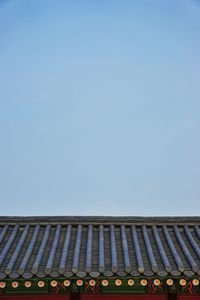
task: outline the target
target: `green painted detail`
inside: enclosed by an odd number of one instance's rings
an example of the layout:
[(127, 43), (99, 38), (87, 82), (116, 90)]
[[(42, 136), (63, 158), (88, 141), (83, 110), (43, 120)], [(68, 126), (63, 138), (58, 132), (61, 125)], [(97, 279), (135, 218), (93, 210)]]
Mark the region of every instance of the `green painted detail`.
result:
[[(20, 294), (59, 294), (67, 294), (71, 292), (79, 292), (85, 294), (120, 294), (124, 293), (131, 294), (146, 294), (146, 288), (140, 285), (140, 281), (135, 281), (135, 283), (132, 287), (127, 284), (127, 280), (122, 281), (122, 286), (115, 286), (115, 280), (109, 280), (109, 285), (106, 287), (101, 285), (101, 281), (97, 280), (95, 286), (91, 287), (88, 282), (89, 281), (85, 281), (82, 287), (78, 287), (75, 280), (71, 280), (71, 284), (68, 288), (63, 285), (63, 280), (58, 280), (58, 285), (54, 289), (50, 284), (51, 280), (45, 279), (39, 280), (30, 280), (31, 284), (30, 288), (25, 287), (25, 280), (16, 280), (19, 284), (17, 288), (13, 288), (12, 285), (13, 280), (6, 280), (6, 287), (4, 291), (5, 294), (13, 295)], [(44, 281), (45, 284), (44, 287), (38, 287), (38, 281)]]
[[(71, 283), (69, 287), (64, 287), (64, 281), (67, 278), (61, 278), (57, 279), (58, 283), (56, 287), (52, 287), (51, 284), (52, 278), (44, 278), (46, 279), (22, 280), (5, 280), (7, 286), (3, 289), (0, 289), (0, 295), (6, 294), (10, 295), (37, 294), (68, 294), (72, 292), (74, 293), (91, 294), (134, 294), (132, 295), (149, 294), (178, 293), (178, 294), (191, 295), (200, 295), (200, 285), (195, 287), (191, 283), (191, 279), (188, 281), (186, 286), (182, 287), (180, 286), (178, 281), (174, 278), (174, 282), (173, 286), (166, 286), (166, 282), (163, 280), (161, 286), (155, 287), (153, 283), (153, 279), (148, 281), (148, 286), (142, 286), (139, 279), (134, 279), (134, 285), (129, 287), (127, 279), (122, 279), (122, 285), (117, 287), (114, 280), (118, 278), (108, 279), (108, 286), (103, 286), (101, 281), (104, 279), (95, 279), (96, 283), (93, 287), (89, 285), (89, 279), (83, 280), (83, 286), (77, 286), (76, 281), (78, 279), (70, 279)], [(29, 288), (25, 287), (25, 281), (30, 281), (32, 285)], [(38, 282), (43, 280), (45, 284), (44, 287), (38, 287)], [(15, 281), (19, 284), (17, 288), (12, 288), (12, 282)]]
[(135, 281), (134, 285), (133, 286), (129, 286), (126, 279), (126, 281), (123, 281), (122, 279), (122, 284), (121, 286), (117, 286), (115, 285), (115, 281), (110, 280), (109, 283), (109, 285), (105, 287), (103, 285), (102, 290), (102, 292), (105, 293), (109, 294), (114, 293), (121, 293), (138, 294), (145, 294), (146, 292), (146, 287), (140, 286), (142, 285), (138, 282), (140, 281)]
[(6, 294), (41, 294), (48, 294), (49, 289), (48, 285), (48, 281), (43, 280), (45, 283), (44, 287), (41, 288), (37, 286), (38, 281), (31, 281), (32, 284), (31, 287), (27, 288), (24, 286), (24, 282), (26, 281), (19, 281), (15, 280), (18, 282), (19, 286), (17, 288), (13, 288), (12, 286), (12, 282), (14, 281), (6, 281)]

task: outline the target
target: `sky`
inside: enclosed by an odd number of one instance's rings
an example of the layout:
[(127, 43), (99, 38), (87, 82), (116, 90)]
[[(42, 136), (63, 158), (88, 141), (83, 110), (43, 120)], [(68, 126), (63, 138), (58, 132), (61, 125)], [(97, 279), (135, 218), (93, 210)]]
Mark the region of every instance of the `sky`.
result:
[(122, 0), (87, 0), (81, 1), (57, 0), (0, 0), (0, 215), (96, 215), (163, 216), (200, 215), (200, 40), (200, 2), (193, 0)]

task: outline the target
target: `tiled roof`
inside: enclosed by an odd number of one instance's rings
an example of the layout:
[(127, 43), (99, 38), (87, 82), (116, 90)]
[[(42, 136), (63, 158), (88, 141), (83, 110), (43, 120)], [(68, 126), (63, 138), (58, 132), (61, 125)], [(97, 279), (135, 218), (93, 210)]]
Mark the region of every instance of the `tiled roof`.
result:
[(200, 217), (186, 218), (175, 217), (171, 218), (127, 217), (0, 217), (0, 278), (13, 278), (22, 277), (26, 278), (37, 277), (83, 277), (88, 276), (92, 277), (133, 276), (142, 276), (146, 277), (157, 276), (163, 277), (184, 275), (191, 276), (200, 275)]

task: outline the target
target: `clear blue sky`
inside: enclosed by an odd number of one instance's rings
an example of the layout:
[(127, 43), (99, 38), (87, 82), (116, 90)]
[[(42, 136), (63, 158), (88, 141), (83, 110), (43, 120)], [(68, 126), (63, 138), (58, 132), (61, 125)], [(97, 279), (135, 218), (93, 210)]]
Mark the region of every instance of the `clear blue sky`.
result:
[(153, 1), (145, 0), (89, 0), (80, 1), (0, 0), (0, 215), (200, 215), (200, 209), (200, 2), (193, 0), (157, 0)]

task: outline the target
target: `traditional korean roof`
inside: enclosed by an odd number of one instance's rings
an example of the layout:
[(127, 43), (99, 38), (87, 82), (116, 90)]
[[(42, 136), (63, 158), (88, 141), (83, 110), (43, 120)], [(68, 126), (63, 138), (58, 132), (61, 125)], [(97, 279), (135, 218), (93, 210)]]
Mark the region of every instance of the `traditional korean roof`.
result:
[(78, 277), (129, 277), (150, 277), (157, 276), (162, 277), (175, 276), (183, 276), (192, 277), (200, 274), (200, 217), (87, 217), (0, 217), (0, 278), (7, 278)]

